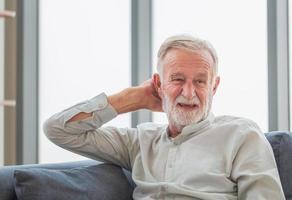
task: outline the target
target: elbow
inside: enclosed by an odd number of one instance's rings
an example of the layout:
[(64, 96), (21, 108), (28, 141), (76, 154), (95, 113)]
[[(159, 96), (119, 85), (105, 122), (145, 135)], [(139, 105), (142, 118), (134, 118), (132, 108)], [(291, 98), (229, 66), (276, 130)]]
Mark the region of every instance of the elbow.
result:
[(60, 131), (58, 127), (58, 120), (53, 118), (54, 117), (52, 117), (48, 119), (44, 122), (43, 127), (44, 134), (45, 134), (47, 138), (53, 142), (55, 140), (53, 139), (57, 137), (57, 136)]

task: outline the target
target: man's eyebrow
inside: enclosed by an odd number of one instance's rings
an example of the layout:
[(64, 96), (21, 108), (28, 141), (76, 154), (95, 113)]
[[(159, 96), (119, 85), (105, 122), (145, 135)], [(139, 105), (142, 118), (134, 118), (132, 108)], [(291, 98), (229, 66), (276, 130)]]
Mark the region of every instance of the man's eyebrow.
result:
[(197, 74), (197, 77), (201, 78), (205, 78), (209, 76), (208, 75), (207, 73), (201, 73)]
[(171, 74), (171, 77), (184, 76), (182, 73), (178, 72), (176, 73)]
[(170, 77), (171, 78), (184, 77), (184, 75), (183, 74), (178, 72), (178, 73), (171, 74)]

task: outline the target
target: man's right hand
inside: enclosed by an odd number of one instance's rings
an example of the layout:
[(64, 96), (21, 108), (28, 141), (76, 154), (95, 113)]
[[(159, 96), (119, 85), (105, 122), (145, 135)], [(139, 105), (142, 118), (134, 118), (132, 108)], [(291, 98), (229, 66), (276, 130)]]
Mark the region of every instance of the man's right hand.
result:
[(130, 112), (135, 111), (141, 109), (148, 109), (152, 111), (162, 112), (163, 111), (162, 106), (162, 102), (154, 86), (153, 79), (149, 79), (138, 86), (128, 88), (116, 94), (109, 96), (108, 99), (109, 103), (114, 107), (119, 114), (122, 113)]
[(159, 112), (163, 112), (162, 106), (162, 102), (156, 89), (154, 85), (153, 79), (148, 79), (148, 80), (142, 83), (139, 87), (142, 87), (140, 88), (144, 89), (145, 96), (142, 97), (144, 101), (145, 107), (145, 108), (150, 110), (153, 111)]

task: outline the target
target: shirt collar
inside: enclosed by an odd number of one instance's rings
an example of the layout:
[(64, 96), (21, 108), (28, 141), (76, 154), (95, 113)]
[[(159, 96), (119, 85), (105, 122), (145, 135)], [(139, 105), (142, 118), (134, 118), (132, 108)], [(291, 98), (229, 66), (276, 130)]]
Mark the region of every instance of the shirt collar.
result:
[(181, 134), (184, 134), (195, 133), (208, 126), (213, 122), (215, 117), (214, 118), (214, 114), (210, 112), (207, 117), (207, 118), (197, 123), (193, 124), (191, 124), (183, 128)]
[(174, 142), (178, 142), (180, 143), (187, 139), (190, 135), (195, 136), (193, 135), (197, 135), (202, 132), (200, 131), (203, 130), (208, 127), (212, 124), (215, 118), (214, 114), (211, 112), (210, 112), (207, 117), (203, 120), (197, 123), (193, 124), (191, 124), (183, 128), (181, 133), (177, 136), (174, 138), (170, 138), (168, 135), (168, 127), (166, 133), (170, 140)]

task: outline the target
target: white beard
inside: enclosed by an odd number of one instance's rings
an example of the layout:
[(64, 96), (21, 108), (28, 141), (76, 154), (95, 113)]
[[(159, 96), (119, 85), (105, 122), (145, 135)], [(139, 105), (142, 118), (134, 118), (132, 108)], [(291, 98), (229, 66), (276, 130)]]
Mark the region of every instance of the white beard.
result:
[[(212, 98), (213, 96), (211, 92), (210, 91), (208, 98), (207, 98), (205, 103), (205, 107), (202, 107), (202, 104), (197, 96), (195, 96), (192, 100), (188, 100), (184, 97), (180, 95), (176, 99), (174, 103), (173, 104), (168, 96), (164, 96), (163, 101), (163, 109), (166, 113), (169, 121), (169, 123), (173, 124), (180, 132), (185, 126), (192, 124), (195, 124), (205, 119), (208, 115), (210, 111), (212, 102)], [(182, 109), (177, 105), (178, 103), (191, 104), (195, 104), (199, 105), (199, 109), (197, 109), (193, 111), (189, 111), (189, 112)]]

